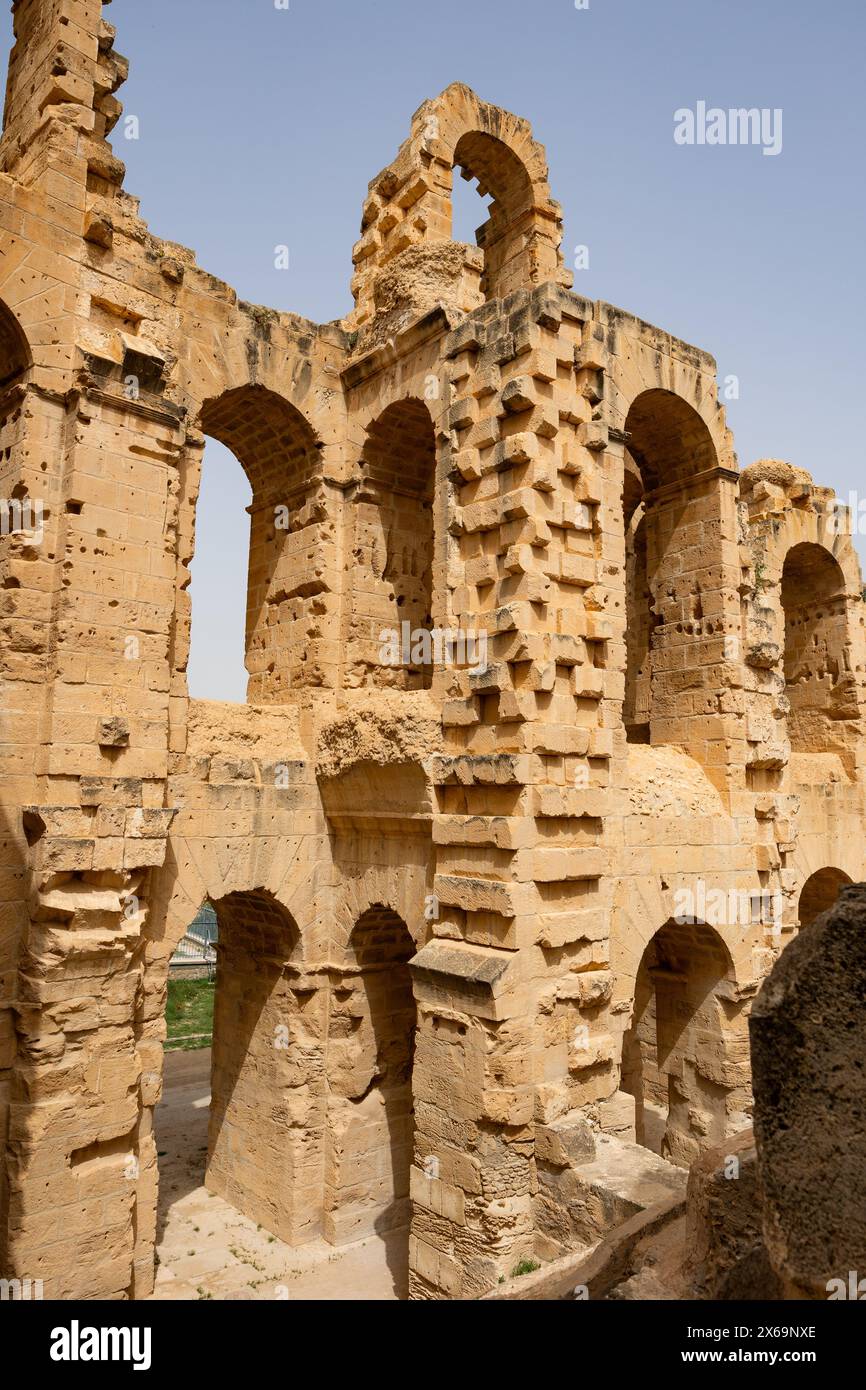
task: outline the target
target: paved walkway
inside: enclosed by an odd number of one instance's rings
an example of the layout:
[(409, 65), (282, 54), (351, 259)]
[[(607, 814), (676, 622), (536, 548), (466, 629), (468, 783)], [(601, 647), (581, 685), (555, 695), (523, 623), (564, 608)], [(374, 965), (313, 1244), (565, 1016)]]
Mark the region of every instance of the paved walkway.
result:
[(203, 1185), (207, 1143), (210, 1073), (210, 1049), (166, 1054), (164, 1096), (155, 1116), (160, 1175), (160, 1194), (157, 1231), (159, 1261), (154, 1299), (244, 1299), (391, 1300), (406, 1296), (408, 1239), (406, 1231), (371, 1238), (338, 1248), (319, 1241), (295, 1249), (266, 1232), (219, 1197), (209, 1194)]

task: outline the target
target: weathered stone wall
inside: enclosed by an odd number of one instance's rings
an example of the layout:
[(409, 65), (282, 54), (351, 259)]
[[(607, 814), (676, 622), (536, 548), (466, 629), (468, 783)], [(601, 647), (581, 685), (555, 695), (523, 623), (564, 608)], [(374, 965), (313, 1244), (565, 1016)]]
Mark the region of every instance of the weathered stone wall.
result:
[[(208, 1183), (285, 1240), (346, 1240), (405, 1221), (411, 1192), (411, 1293), (417, 1297), (472, 1297), (569, 1230), (549, 1209), (539, 1232), (539, 1171), (559, 1130), (646, 1136), (622, 1042), (635, 1026), (665, 1125), (668, 1152), (685, 1162), (712, 1140), (742, 1128), (751, 1103), (745, 1034), (750, 998), (819, 888), (862, 877), (864, 634), (859, 570), (850, 538), (831, 526), (832, 495), (795, 470), (767, 461), (739, 475), (710, 356), (617, 309), (570, 293), (543, 153), (526, 124), (456, 85), (420, 108), (395, 162), (372, 182), (355, 257), (355, 312), (326, 326), (243, 303), (184, 248), (151, 236), (107, 142), (125, 69), (97, 0), (18, 0), (5, 132), (0, 147), (0, 466), (5, 501), (41, 507), (38, 527), (3, 536), (3, 910), (0, 926), (0, 1251), (4, 1269), (43, 1280), (49, 1296), (141, 1297), (152, 1287), (157, 1173), (152, 1114), (160, 1094), (168, 958), (204, 898), (215, 904), (222, 924)], [(232, 448), (252, 487), (246, 653), (249, 704), (234, 706), (188, 700), (189, 580), (205, 436)], [(383, 662), (381, 631), (404, 623), (483, 635), (484, 656)], [(478, 248), (450, 242), (450, 181), (456, 165), (495, 196)], [(814, 616), (802, 596), (802, 546), (818, 547), (837, 568)], [(676, 1026), (657, 1029), (659, 950), (676, 938)], [(712, 904), (732, 892), (760, 899), (745, 917)], [(358, 948), (371, 923), (383, 930), (379, 959)]]

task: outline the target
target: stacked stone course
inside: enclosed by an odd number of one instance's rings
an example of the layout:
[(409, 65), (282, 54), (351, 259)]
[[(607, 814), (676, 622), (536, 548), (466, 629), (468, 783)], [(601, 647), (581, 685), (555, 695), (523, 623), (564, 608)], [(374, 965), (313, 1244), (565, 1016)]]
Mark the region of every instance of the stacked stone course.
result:
[[(522, 1260), (559, 1255), (574, 1236), (568, 1197), (598, 1138), (654, 1144), (680, 1165), (742, 1127), (750, 1105), (746, 1028), (750, 999), (792, 932), (864, 871), (863, 710), (866, 658), (859, 564), (829, 492), (786, 464), (765, 460), (740, 474), (709, 356), (621, 310), (574, 294), (560, 254), (561, 216), (529, 125), (456, 84), (418, 110), (396, 160), (371, 183), (355, 254), (354, 311), (325, 326), (242, 302), (184, 248), (151, 235), (108, 142), (126, 69), (99, 0), (17, 0), (0, 169), (0, 491), (6, 502), (40, 504), (41, 525), (2, 537), (3, 905), (0, 917), (0, 1265), (11, 1275), (42, 1279), (48, 1297), (141, 1298), (153, 1289), (157, 1167), (152, 1115), (160, 1097), (168, 958), (203, 901), (215, 904), (220, 932), (208, 1185), (287, 1242), (343, 1241), (407, 1226), (413, 1298), (469, 1298), (490, 1290)], [(189, 699), (187, 681), (196, 505), (206, 436), (231, 448), (251, 485), (245, 707)], [(484, 662), (383, 664), (381, 632), (402, 625), (484, 633)], [(682, 893), (717, 889), (782, 900), (781, 920), (673, 923)], [(451, 241), (450, 191), (455, 168), (493, 196), (475, 247)]]

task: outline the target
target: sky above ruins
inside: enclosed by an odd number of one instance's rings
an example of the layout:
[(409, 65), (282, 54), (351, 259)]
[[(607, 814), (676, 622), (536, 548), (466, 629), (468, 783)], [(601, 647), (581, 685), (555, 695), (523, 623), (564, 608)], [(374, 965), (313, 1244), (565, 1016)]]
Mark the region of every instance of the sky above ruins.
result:
[[(349, 311), (351, 258), (367, 183), (396, 153), (418, 104), (458, 79), (485, 99), (528, 118), (548, 154), (551, 190), (564, 210), (566, 264), (575, 266), (575, 291), (616, 304), (714, 354), (741, 467), (763, 456), (788, 459), (843, 496), (866, 493), (862, 435), (864, 182), (861, 173), (866, 117), (861, 71), (866, 27), (863, 0), (587, 0), (439, 0), (431, 5), (366, 0), (115, 0), (105, 14), (118, 29), (117, 46), (131, 61), (130, 79), (120, 93), (127, 118), (114, 130), (113, 145), (128, 167), (126, 182), (154, 233), (195, 248), (200, 265), (232, 284), (242, 298), (326, 321)], [(243, 626), (246, 543), (248, 485), (233, 460), (212, 443), (199, 513), (199, 552), (193, 566), (194, 640), (191, 680), (193, 694), (244, 699), (240, 669), (230, 677), (221, 655), (227, 623)], [(713, 108), (766, 110), (763, 144), (704, 143)], [(464, 241), (484, 218), (482, 202), (461, 181), (456, 233)], [(693, 113), (693, 144), (675, 140), (676, 111)], [(288, 246), (288, 269), (276, 268), (278, 246)], [(866, 533), (855, 540), (866, 559)]]

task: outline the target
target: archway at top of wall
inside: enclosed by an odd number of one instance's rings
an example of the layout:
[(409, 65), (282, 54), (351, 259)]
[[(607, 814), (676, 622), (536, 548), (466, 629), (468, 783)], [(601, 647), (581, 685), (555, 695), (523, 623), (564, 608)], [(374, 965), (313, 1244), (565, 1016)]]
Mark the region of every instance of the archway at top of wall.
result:
[[(532, 283), (527, 234), (532, 220), (534, 200), (532, 183), (523, 161), (505, 142), (485, 132), (469, 131), (457, 142), (453, 157), (454, 171), (461, 175), (452, 180), (452, 239), (477, 244), (485, 254), (481, 290), (486, 300), (501, 298)], [(488, 206), (473, 198), (475, 209), (467, 209), (465, 195), (453, 189), (463, 181), (474, 183), (482, 200), (489, 197)], [(487, 214), (483, 222), (468, 229), (466, 223), (480, 211)]]

